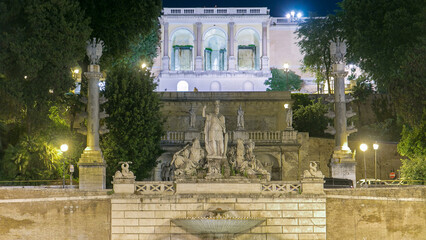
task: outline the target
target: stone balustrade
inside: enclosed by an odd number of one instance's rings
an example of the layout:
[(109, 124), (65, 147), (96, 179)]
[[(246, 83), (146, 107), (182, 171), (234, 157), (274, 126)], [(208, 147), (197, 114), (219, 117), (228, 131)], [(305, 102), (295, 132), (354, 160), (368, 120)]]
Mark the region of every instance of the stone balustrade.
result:
[[(295, 143), (297, 140), (297, 131), (247, 131), (248, 138), (256, 143)], [(188, 140), (193, 140), (187, 138), (186, 135), (190, 133), (182, 131), (183, 132), (171, 131), (167, 131), (166, 135), (162, 136), (161, 141), (164, 144), (181, 144)], [(232, 131), (228, 131), (228, 138), (231, 142), (235, 133)], [(199, 138), (200, 142), (204, 142), (204, 133), (199, 131)]]

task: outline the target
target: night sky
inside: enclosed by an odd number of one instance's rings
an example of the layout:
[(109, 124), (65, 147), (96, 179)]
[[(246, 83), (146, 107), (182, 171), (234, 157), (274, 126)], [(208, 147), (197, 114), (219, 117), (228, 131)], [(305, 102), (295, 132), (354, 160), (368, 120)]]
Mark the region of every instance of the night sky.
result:
[(300, 11), (303, 13), (303, 16), (309, 16), (309, 13), (315, 13), (319, 16), (324, 16), (330, 13), (333, 13), (333, 10), (338, 8), (337, 3), (342, 1), (340, 0), (262, 0), (194, 0), (163, 0), (163, 7), (213, 7), (217, 4), (217, 7), (266, 7), (270, 9), (271, 16), (276, 17), (282, 17), (291, 10)]

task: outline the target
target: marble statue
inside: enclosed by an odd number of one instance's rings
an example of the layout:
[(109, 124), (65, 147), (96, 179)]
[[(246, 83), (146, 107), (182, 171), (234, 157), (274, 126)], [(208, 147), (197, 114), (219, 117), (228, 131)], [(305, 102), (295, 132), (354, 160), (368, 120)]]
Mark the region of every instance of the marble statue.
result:
[(220, 102), (216, 100), (215, 105), (215, 109), (214, 113), (205, 114), (206, 106), (203, 107), (202, 117), (206, 118), (204, 131), (205, 137), (205, 144), (208, 156), (215, 157), (225, 157), (227, 149), (228, 136), (226, 132), (225, 121), (225, 117), (219, 113), (220, 107)]
[(129, 164), (133, 163), (131, 162), (120, 162), (121, 164), (121, 171), (116, 171), (116, 172), (113, 177), (114, 182), (117, 183), (122, 183), (132, 181), (136, 180), (133, 172), (129, 170)]
[(305, 170), (304, 173), (303, 177), (306, 178), (323, 178), (324, 176), (321, 171), (317, 170), (317, 163), (313, 161), (311, 161), (310, 164), (310, 168), (309, 170)]
[(185, 176), (192, 176), (196, 175), (198, 168), (202, 167), (205, 154), (204, 150), (201, 148), (200, 143), (198, 137), (192, 140), (192, 145), (188, 144), (182, 149), (174, 154), (171, 164), (174, 169), (174, 174), (175, 178), (179, 178)]
[(96, 38), (93, 38), (93, 40), (87, 42), (86, 52), (88, 57), (89, 57), (90, 63), (92, 65), (99, 65), (99, 62), (102, 55), (102, 51), (104, 46), (104, 42), (101, 40), (96, 40)]
[(196, 125), (196, 108), (193, 106), (191, 106), (191, 109), (189, 111), (190, 116), (190, 120), (189, 122), (190, 128), (195, 129)]
[(330, 54), (333, 59), (336, 63), (339, 63), (344, 62), (344, 58), (346, 53), (346, 45), (345, 41), (341, 41), (340, 39), (336, 39), (336, 41), (331, 41), (330, 44)]
[(287, 110), (286, 118), (287, 128), (292, 128), (292, 122), (293, 114), (292, 109), (290, 106)]
[(242, 108), (240, 104), (238, 111), (237, 112), (237, 130), (243, 130), (244, 128), (244, 110), (243, 112)]

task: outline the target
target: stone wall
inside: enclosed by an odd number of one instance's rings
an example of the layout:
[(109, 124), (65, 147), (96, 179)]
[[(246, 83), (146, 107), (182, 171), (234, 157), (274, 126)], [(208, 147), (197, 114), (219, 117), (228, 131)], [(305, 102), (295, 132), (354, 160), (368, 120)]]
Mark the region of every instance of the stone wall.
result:
[(338, 190), (326, 190), (327, 198), (327, 239), (331, 240), (352, 239), (358, 240), (371, 239), (406, 240), (414, 240), (425, 239), (426, 233), (426, 187), (413, 187), (374, 189)]
[(115, 196), (111, 199), (112, 209), (112, 239), (137, 239), (141, 240), (150, 239), (185, 239), (189, 240), (204, 239), (199, 236), (190, 234), (170, 221), (176, 218), (183, 218), (200, 217), (206, 214), (209, 210), (219, 208), (227, 210), (234, 216), (243, 217), (261, 218), (266, 220), (263, 224), (250, 230), (249, 232), (237, 235), (236, 239), (246, 240), (263, 239), (326, 239), (326, 222), (325, 201), (324, 197), (304, 197), (300, 195), (275, 197), (242, 195), (199, 195), (145, 196)]
[(4, 240), (19, 239), (23, 240), (42, 239), (77, 239), (81, 240), (104, 239), (110, 239), (110, 197), (104, 192), (84, 192), (76, 190), (48, 189), (6, 188), (0, 188), (0, 240)]
[[(316, 161), (320, 163), (319, 166), (320, 170), (327, 176), (331, 176), (328, 165), (334, 146), (334, 139), (318, 138), (309, 137), (308, 157), (303, 158), (301, 169), (307, 169), (309, 165), (309, 161)], [(397, 171), (401, 165), (400, 159), (402, 158), (397, 151), (397, 143), (378, 142), (379, 148), (377, 151), (377, 178), (384, 180), (390, 180), (389, 174), (392, 170)], [(356, 159), (357, 163), (356, 170), (356, 176), (358, 180), (364, 178), (364, 153), (358, 149), (361, 142), (357, 141), (349, 141), (349, 146), (352, 151), (356, 150)], [(367, 178), (374, 178), (374, 151), (372, 147), (373, 142), (367, 142), (369, 148), (365, 153), (367, 169)]]

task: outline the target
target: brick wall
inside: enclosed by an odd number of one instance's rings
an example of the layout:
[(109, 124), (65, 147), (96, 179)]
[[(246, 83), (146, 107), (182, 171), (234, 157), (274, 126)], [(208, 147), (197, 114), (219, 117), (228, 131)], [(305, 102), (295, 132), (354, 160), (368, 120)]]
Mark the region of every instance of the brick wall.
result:
[(200, 217), (206, 214), (209, 210), (219, 208), (229, 210), (228, 215), (241, 217), (262, 218), (266, 220), (261, 225), (252, 229), (248, 232), (238, 235), (236, 239), (326, 239), (326, 205), (324, 197), (305, 197), (301, 195), (290, 195), (285, 197), (257, 196), (238, 196), (240, 197), (197, 195), (149, 196), (122, 196), (114, 195), (111, 201), (112, 239), (137, 239), (141, 240), (148, 239), (203, 239), (202, 237), (190, 234), (180, 227), (175, 225), (171, 220), (175, 218), (183, 218)]

